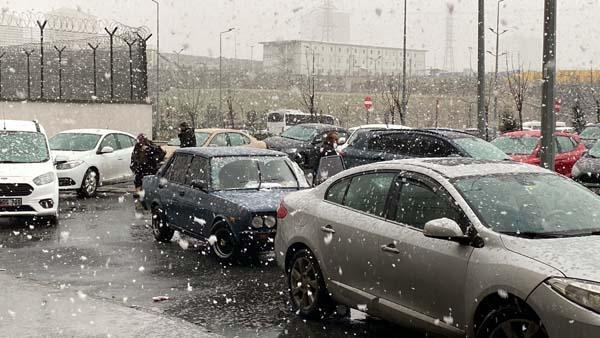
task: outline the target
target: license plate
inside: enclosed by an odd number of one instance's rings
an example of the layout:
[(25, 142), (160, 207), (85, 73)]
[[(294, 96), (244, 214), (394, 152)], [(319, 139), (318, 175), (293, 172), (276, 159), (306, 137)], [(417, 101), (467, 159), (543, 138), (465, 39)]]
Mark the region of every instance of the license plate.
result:
[(19, 198), (1, 198), (0, 201), (0, 207), (17, 207), (21, 206), (22, 200)]

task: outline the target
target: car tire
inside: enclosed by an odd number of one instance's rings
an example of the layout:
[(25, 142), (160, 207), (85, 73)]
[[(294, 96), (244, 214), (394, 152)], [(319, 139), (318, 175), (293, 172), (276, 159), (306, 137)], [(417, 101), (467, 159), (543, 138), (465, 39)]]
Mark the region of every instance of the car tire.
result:
[(309, 319), (321, 319), (327, 317), (335, 311), (335, 304), (328, 293), (322, 273), (318, 263), (313, 253), (306, 249), (301, 249), (294, 254), (287, 269), (288, 285), (292, 310), (304, 318)]
[(534, 333), (527, 332), (527, 337), (536, 338), (548, 338), (548, 334), (541, 321), (531, 310), (525, 309), (515, 305), (505, 305), (491, 311), (486, 315), (476, 333), (475, 338), (496, 338), (505, 337), (511, 333), (516, 337), (524, 336), (524, 332), (531, 330)]
[(211, 243), (211, 249), (214, 256), (219, 260), (223, 262), (231, 262), (239, 258), (240, 250), (240, 246), (229, 225), (222, 221), (216, 223), (211, 233), (211, 237), (214, 236), (215, 238), (213, 243)]
[(79, 197), (86, 198), (91, 198), (96, 195), (98, 186), (99, 180), (98, 174), (96, 170), (90, 168), (86, 172), (83, 178), (81, 186), (78, 192)]
[(152, 229), (154, 237), (157, 242), (166, 243), (170, 242), (174, 234), (174, 230), (170, 227), (168, 225), (166, 221), (163, 212), (157, 207), (152, 208)]

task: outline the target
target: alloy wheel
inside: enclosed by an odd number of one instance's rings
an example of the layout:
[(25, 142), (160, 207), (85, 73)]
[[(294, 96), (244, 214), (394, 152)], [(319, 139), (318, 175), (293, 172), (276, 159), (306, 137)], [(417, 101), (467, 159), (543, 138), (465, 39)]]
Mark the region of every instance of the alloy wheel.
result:
[(491, 333), (489, 337), (492, 338), (528, 338), (547, 337), (539, 324), (532, 320), (523, 318), (521, 319), (511, 319), (503, 322), (498, 325)]
[(95, 171), (91, 171), (85, 176), (84, 181), (84, 189), (86, 193), (90, 196), (93, 195), (97, 188), (97, 176)]
[(299, 257), (294, 263), (291, 269), (290, 276), (290, 283), (292, 298), (297, 307), (304, 310), (311, 308), (315, 302), (318, 291), (318, 281), (317, 272), (313, 264), (308, 257)]

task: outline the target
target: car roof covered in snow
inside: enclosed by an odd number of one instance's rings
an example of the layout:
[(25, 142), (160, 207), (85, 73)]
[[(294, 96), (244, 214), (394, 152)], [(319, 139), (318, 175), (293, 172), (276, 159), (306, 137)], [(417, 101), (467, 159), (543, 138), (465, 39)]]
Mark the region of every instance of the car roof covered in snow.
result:
[(90, 128), (88, 129), (76, 129), (61, 131), (60, 134), (68, 133), (85, 134), (108, 135), (106, 134), (116, 133), (128, 135), (134, 137), (132, 134), (122, 131), (106, 129), (94, 129)]
[(43, 127), (39, 123), (35, 121), (19, 120), (0, 120), (0, 131), (6, 130), (9, 131), (15, 131), (36, 132), (44, 132)]
[(512, 161), (508, 160), (504, 161), (496, 161), (478, 160), (470, 158), (425, 158), (421, 159), (409, 159), (381, 162), (358, 167), (365, 171), (366, 167), (370, 170), (384, 169), (408, 170), (412, 167), (417, 167), (434, 171), (443, 176), (450, 178), (455, 178), (471, 176), (480, 176), (502, 174), (531, 173), (552, 173), (549, 171), (537, 166)]
[(181, 148), (176, 150), (175, 153), (180, 153), (196, 155), (209, 158), (216, 157), (223, 157), (246, 156), (288, 156), (284, 153), (280, 152), (266, 149), (262, 149), (246, 147), (191, 147), (187, 148)]

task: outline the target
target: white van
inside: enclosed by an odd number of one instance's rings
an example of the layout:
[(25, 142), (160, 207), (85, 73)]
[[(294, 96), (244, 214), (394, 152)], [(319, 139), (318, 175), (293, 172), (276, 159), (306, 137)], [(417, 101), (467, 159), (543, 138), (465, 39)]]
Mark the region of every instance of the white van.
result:
[(46, 219), (54, 224), (57, 222), (58, 216), (59, 192), (57, 174), (50, 154), (47, 137), (43, 128), (35, 121), (0, 120), (0, 217), (7, 216), (35, 216)]

